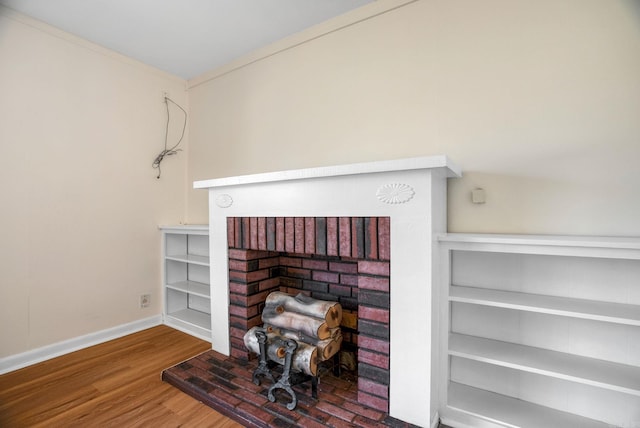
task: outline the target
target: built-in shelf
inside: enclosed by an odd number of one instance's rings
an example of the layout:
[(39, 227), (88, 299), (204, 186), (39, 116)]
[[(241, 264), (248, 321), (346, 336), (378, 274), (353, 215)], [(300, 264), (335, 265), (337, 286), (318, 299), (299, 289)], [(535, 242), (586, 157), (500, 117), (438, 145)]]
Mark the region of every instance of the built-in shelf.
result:
[(458, 334), (449, 334), (449, 354), (454, 356), (529, 372), (599, 387), (630, 394), (640, 396), (640, 367), (626, 365), (585, 357), (506, 342)]
[(577, 299), (506, 291), (482, 288), (457, 286), (450, 286), (449, 301), (467, 303), (548, 314), (638, 326), (640, 326), (640, 306), (596, 301), (583, 299)]
[(211, 341), (211, 293), (210, 286), (208, 226), (192, 225), (181, 225), (177, 226), (164, 226), (160, 228), (163, 234), (163, 274), (164, 308), (163, 315), (165, 324), (200, 338)]
[[(445, 242), (453, 247), (458, 243), (464, 246), (471, 244), (487, 250), (505, 251), (509, 245), (508, 251), (514, 251), (525, 252), (529, 254), (547, 254), (555, 248), (564, 248), (571, 251), (575, 254), (576, 250), (588, 252), (598, 248), (615, 250), (620, 257), (626, 255), (619, 250), (640, 250), (640, 238), (631, 237), (572, 236), (546, 235), (520, 235), (498, 234), (475, 234), (456, 233), (452, 234), (443, 234), (438, 237), (439, 242)], [(500, 245), (500, 248), (490, 246), (493, 245)]]
[(189, 324), (203, 329), (210, 330), (210, 316), (207, 314), (200, 311), (195, 310), (187, 308), (184, 309), (167, 314), (167, 315), (184, 323)]
[(448, 403), (449, 407), (479, 419), (500, 424), (500, 426), (527, 428), (555, 427), (562, 428), (612, 428), (612, 425), (569, 413), (534, 404), (529, 402), (471, 387), (450, 381), (448, 389)]
[(166, 285), (167, 288), (198, 296), (206, 298), (210, 298), (210, 289), (209, 285), (193, 281), (182, 281)]
[(209, 266), (209, 256), (204, 256), (188, 254), (180, 254), (178, 255), (168, 255), (164, 257), (168, 260), (172, 260), (180, 262), (189, 263), (202, 266)]
[(640, 238), (622, 238), (472, 234), (448, 234), (439, 237), (442, 265), (441, 324), (444, 328), (441, 337), (441, 406), (439, 410), (443, 423), (456, 427), (537, 427), (554, 428), (617, 427), (636, 426), (640, 421), (640, 319)]

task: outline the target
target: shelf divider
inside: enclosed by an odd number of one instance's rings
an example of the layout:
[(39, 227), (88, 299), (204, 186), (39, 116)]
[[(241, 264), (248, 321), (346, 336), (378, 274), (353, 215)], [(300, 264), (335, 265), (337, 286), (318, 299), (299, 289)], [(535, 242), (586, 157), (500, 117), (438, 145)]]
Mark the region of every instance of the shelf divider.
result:
[(514, 369), (598, 387), (633, 395), (640, 396), (640, 367), (615, 363), (606, 361), (506, 342), (452, 333), (449, 337), (449, 355)]
[(168, 255), (165, 257), (167, 260), (171, 260), (205, 266), (209, 266), (209, 256), (203, 256), (188, 254), (178, 254), (176, 255)]
[(167, 288), (183, 292), (188, 294), (195, 295), (206, 298), (210, 298), (210, 289), (209, 285), (193, 281), (186, 280), (188, 281), (182, 281), (169, 284), (166, 285)]
[(636, 326), (640, 326), (640, 306), (580, 299), (531, 294), (482, 288), (451, 285), (450, 290), (449, 301), (519, 310), (599, 321)]
[(209, 331), (211, 330), (210, 323), (210, 317), (208, 314), (195, 310), (187, 308), (178, 311), (172, 312), (167, 315), (175, 319), (183, 322)]
[(506, 426), (525, 428), (555, 427), (572, 428), (611, 428), (612, 424), (609, 424), (525, 401), (464, 385), (454, 382), (449, 382), (449, 389), (448, 408)]

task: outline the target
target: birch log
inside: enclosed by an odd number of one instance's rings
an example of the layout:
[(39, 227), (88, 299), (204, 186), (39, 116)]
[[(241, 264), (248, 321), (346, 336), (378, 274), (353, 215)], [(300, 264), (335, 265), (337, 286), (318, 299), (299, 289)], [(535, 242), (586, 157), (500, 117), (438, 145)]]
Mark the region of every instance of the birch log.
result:
[(340, 328), (331, 329), (332, 333), (331, 337), (323, 340), (305, 335), (298, 332), (291, 331), (284, 329), (271, 326), (265, 325), (266, 331), (275, 335), (296, 340), (298, 342), (303, 342), (318, 348), (318, 358), (320, 362), (325, 361), (332, 357), (339, 350), (343, 340)]
[[(300, 372), (313, 376), (317, 376), (317, 365), (318, 361), (317, 354), (317, 348), (297, 340), (298, 346), (292, 357), (292, 363), (291, 368), (293, 371)], [(279, 364), (284, 365), (285, 359), (284, 341), (273, 333), (267, 332), (266, 353), (266, 358)], [(260, 353), (260, 348), (255, 332), (259, 327), (252, 327), (244, 336), (244, 342), (247, 349), (259, 355)]]
[(286, 293), (280, 292), (272, 292), (266, 297), (265, 306), (276, 307), (281, 306), (285, 311), (307, 315), (316, 318), (323, 319), (329, 328), (339, 327), (342, 319), (342, 306), (337, 302), (314, 299), (305, 295), (300, 293), (294, 297)]
[(272, 326), (292, 331), (300, 332), (308, 336), (320, 339), (327, 339), (331, 337), (332, 329), (328, 327), (324, 319), (317, 318), (310, 316), (284, 310), (283, 306), (271, 306), (264, 307), (262, 315), (263, 322)]

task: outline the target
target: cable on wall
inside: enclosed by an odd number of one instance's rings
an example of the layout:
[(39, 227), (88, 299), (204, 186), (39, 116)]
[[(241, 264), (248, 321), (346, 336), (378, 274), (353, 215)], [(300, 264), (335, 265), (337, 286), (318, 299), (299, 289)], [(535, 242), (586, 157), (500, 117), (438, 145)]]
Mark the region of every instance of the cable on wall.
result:
[[(165, 95), (164, 100), (166, 107), (167, 117), (165, 133), (164, 150), (160, 152), (153, 162), (152, 167), (158, 169), (157, 179), (159, 179), (161, 175), (161, 162), (164, 160), (165, 156), (170, 156), (176, 154), (183, 149), (177, 149), (183, 139), (186, 128), (187, 120), (187, 112), (178, 104)], [(178, 107), (182, 112), (184, 116), (184, 120), (181, 135), (176, 144), (169, 148), (167, 148), (170, 122), (171, 117), (170, 113), (169, 102)]]

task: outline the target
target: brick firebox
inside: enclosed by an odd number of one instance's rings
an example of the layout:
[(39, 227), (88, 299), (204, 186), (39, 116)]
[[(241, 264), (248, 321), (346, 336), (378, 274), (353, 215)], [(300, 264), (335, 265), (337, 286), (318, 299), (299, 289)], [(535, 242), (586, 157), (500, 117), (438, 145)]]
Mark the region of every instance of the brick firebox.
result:
[(390, 311), (390, 219), (386, 217), (229, 217), (227, 221), (227, 236), (229, 251), (229, 330), (232, 356), (244, 359), (249, 357), (242, 338), (247, 330), (262, 323), (260, 317), (266, 296), (273, 291), (283, 291), (291, 294), (304, 293), (318, 299), (339, 301), (346, 312), (356, 315), (357, 329), (343, 328), (345, 343), (356, 347), (358, 366), (358, 402), (384, 412), (389, 412)]

